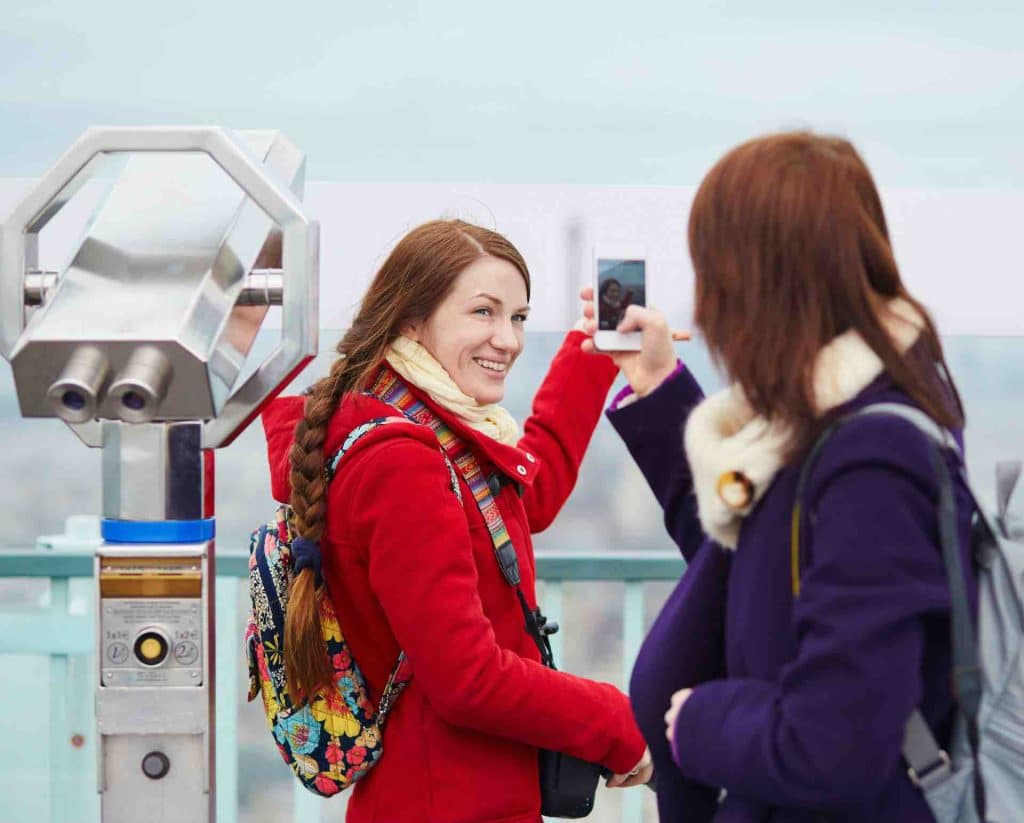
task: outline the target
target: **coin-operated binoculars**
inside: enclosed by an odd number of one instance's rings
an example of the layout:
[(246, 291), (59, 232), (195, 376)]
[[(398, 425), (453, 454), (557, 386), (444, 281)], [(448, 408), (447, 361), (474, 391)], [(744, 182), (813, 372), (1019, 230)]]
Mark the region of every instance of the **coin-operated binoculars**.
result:
[[(201, 822), (214, 819), (214, 570), (213, 449), (230, 442), (317, 351), (318, 227), (301, 210), (305, 157), (282, 135), (272, 132), (230, 132), (215, 128), (98, 128), (87, 131), (0, 224), (0, 352), (11, 362), (22, 415), (63, 419), (88, 446), (102, 449), (103, 543), (96, 556), (98, 626), (96, 707), (102, 816), (105, 823), (146, 820)], [(111, 153), (128, 156), (64, 271), (39, 271), (37, 237), (45, 225)], [(273, 353), (253, 370), (245, 361), (270, 304), (282, 306), (282, 338)]]

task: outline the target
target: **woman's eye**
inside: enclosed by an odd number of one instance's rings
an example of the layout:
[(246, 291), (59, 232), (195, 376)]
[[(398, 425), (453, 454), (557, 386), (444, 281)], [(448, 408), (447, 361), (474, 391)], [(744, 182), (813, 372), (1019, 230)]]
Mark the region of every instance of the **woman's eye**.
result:
[(488, 307), (480, 307), (474, 310), (474, 314), (485, 316), (489, 316), (492, 314), (492, 310)]
[(525, 323), (527, 319), (527, 314), (515, 314), (512, 318), (514, 322), (519, 323)]

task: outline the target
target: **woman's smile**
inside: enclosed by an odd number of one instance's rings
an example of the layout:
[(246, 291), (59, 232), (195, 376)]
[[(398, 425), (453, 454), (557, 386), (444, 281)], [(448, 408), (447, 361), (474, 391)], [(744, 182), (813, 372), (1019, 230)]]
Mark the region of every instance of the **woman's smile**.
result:
[(486, 370), (493, 373), (498, 377), (504, 378), (507, 368), (508, 363), (482, 358), (473, 358), (475, 362)]

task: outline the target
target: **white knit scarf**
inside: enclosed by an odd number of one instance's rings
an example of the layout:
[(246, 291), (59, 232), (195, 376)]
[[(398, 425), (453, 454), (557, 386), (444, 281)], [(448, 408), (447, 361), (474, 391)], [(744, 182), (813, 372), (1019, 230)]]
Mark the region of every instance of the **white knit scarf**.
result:
[[(708, 397), (691, 412), (685, 429), (685, 446), (698, 502), (699, 517), (705, 533), (726, 548), (735, 549), (743, 521), (766, 491), (781, 466), (791, 433), (785, 425), (755, 415), (739, 386), (733, 386)], [(883, 371), (883, 363), (857, 332), (851, 330), (834, 339), (818, 353), (813, 372), (815, 406), (819, 416), (852, 399), (871, 383)], [(882, 323), (899, 351), (906, 351), (916, 340), (924, 323), (910, 303), (897, 299), (889, 302), (881, 316)], [(737, 499), (727, 502), (720, 492), (723, 481), (730, 475), (744, 478), (752, 488), (744, 505), (737, 505)]]
[(473, 398), (462, 391), (443, 367), (429, 351), (418, 342), (400, 335), (390, 346), (385, 356), (388, 363), (402, 378), (423, 391), (440, 406), (453, 413), (472, 428), (506, 445), (515, 445), (519, 438), (519, 427), (510, 413), (498, 404), (480, 404)]

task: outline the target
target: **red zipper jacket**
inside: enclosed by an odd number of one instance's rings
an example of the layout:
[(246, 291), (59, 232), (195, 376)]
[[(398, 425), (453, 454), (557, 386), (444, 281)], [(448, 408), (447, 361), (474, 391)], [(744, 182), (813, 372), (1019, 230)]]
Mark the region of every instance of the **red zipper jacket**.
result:
[[(329, 489), (326, 531), (322, 542), (324, 578), (348, 643), (376, 698), (401, 648), (406, 651), (414, 675), (389, 715), (382, 759), (353, 789), (346, 818), (351, 823), (538, 823), (540, 816), (537, 753), (540, 748), (560, 750), (624, 773), (635, 767), (645, 748), (625, 695), (613, 686), (546, 669), (525, 627), (519, 600), (500, 572), (486, 525), (469, 488), (461, 478), (462, 502), (451, 492), (449, 473), (430, 429), (410, 423), (377, 427), (351, 447)], [(581, 352), (582, 333), (572, 332), (557, 353), (516, 446), (507, 446), (473, 430), (412, 386), (412, 391), (470, 445), (485, 476), (497, 472), (510, 480), (495, 498), (518, 555), (523, 591), (531, 607), (536, 605), (534, 559), (530, 534), (548, 527), (575, 485), (578, 469), (616, 372), (610, 360)], [(264, 412), (274, 498), (288, 501), (288, 455), (304, 398), (286, 397), (274, 401)], [(334, 453), (355, 425), (399, 412), (369, 396), (346, 396), (329, 424), (324, 453)]]

